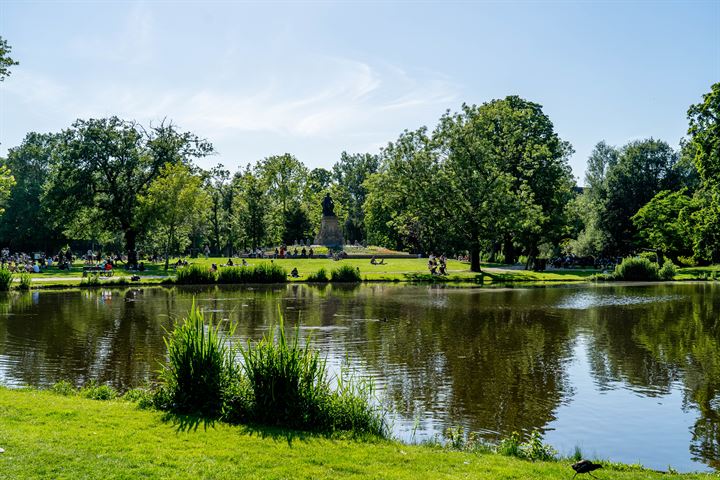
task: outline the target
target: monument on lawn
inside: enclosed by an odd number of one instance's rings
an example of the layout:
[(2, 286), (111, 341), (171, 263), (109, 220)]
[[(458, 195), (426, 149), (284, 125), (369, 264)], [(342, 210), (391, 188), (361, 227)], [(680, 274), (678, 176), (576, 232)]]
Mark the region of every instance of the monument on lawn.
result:
[(335, 249), (342, 248), (344, 244), (344, 240), (341, 228), (338, 219), (334, 213), (334, 203), (328, 192), (322, 202), (322, 207), (323, 213), (320, 230), (315, 240), (315, 244), (329, 247)]

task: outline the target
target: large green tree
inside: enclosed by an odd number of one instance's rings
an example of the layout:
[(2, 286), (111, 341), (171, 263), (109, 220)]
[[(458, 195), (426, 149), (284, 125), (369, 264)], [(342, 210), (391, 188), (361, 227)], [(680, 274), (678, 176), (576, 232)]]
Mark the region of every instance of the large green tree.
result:
[(692, 236), (688, 225), (681, 217), (681, 213), (690, 206), (691, 198), (683, 188), (682, 190), (673, 192), (666, 190), (660, 192), (641, 208), (631, 219), (638, 231), (638, 235), (642, 241), (641, 245), (656, 250), (661, 258), (665, 255), (669, 256), (675, 263), (679, 263), (678, 256), (691, 254), (692, 248)]
[(79, 120), (61, 134), (53, 159), (53, 164), (44, 198), (54, 212), (52, 219), (59, 224), (71, 222), (73, 218), (91, 210), (101, 214), (96, 220), (110, 230), (122, 233), (130, 265), (137, 263), (136, 245), (139, 233), (145, 228), (138, 215), (138, 196), (146, 193), (149, 186), (160, 174), (162, 168), (167, 164), (188, 164), (194, 159), (212, 153), (212, 145), (189, 132), (181, 132), (169, 121), (145, 129), (138, 123), (111, 117), (102, 119)]
[(0, 81), (3, 81), (6, 76), (7, 78), (10, 74), (10, 67), (20, 64), (9, 56), (12, 49), (5, 39), (0, 36)]
[(199, 175), (193, 175), (189, 168), (181, 163), (167, 163), (162, 168), (159, 175), (150, 184), (145, 193), (138, 197), (140, 216), (148, 228), (148, 233), (162, 249), (165, 259), (165, 270), (168, 271), (170, 254), (182, 251), (190, 243), (189, 236), (195, 225), (199, 224), (209, 208), (211, 202), (208, 193), (202, 188), (203, 180)]
[(222, 165), (218, 165), (205, 174), (205, 189), (210, 199), (210, 206), (208, 214), (208, 220), (210, 228), (210, 243), (211, 251), (217, 255), (224, 249), (228, 250), (226, 255), (231, 255), (235, 247), (235, 235), (232, 227), (233, 209), (233, 198), (235, 194), (235, 188), (228, 170), (224, 169)]
[(623, 255), (631, 253), (636, 249), (637, 229), (632, 220), (633, 216), (658, 193), (663, 190), (675, 191), (683, 186), (682, 178), (675, 166), (678, 160), (678, 154), (665, 142), (651, 138), (630, 142), (621, 149), (617, 162), (607, 170), (602, 201), (603, 212), (600, 216), (600, 226), (608, 235), (610, 251)]
[(696, 208), (691, 217), (693, 227), (694, 254), (697, 260), (704, 262), (720, 262), (720, 82), (711, 86), (711, 91), (703, 96), (703, 101), (690, 107), (688, 111), (689, 127), (688, 131), (689, 140), (686, 144), (688, 154), (693, 160), (701, 178), (701, 186), (692, 202)]
[(379, 166), (379, 157), (371, 154), (350, 154), (342, 152), (340, 160), (333, 165), (333, 177), (338, 187), (338, 200), (344, 205), (347, 212), (347, 217), (345, 223), (345, 236), (347, 242), (365, 241), (366, 237), (363, 206), (367, 196), (367, 190), (365, 183), (369, 176), (377, 171)]
[(267, 237), (267, 229), (269, 202), (262, 180), (248, 167), (244, 172), (235, 174), (234, 182), (237, 193), (233, 199), (233, 217), (232, 221), (238, 240), (246, 247), (250, 247), (254, 250), (263, 245)]
[(270, 209), (273, 240), (288, 243), (305, 237), (309, 232), (303, 230), (307, 227), (307, 215), (302, 209), (304, 195), (307, 183), (307, 169), (294, 155), (286, 154), (267, 157), (257, 165), (256, 174), (262, 178), (268, 192), (271, 203)]
[(10, 149), (4, 165), (12, 172), (16, 182), (10, 193), (6, 211), (0, 219), (0, 242), (14, 250), (30, 251), (35, 250), (50, 250), (63, 240), (62, 232), (54, 227), (51, 219), (54, 213), (47, 210), (41, 203), (42, 191), (50, 173), (51, 159), (58, 138), (57, 134), (41, 134), (32, 132), (27, 134), (21, 145)]
[(542, 106), (517, 96), (509, 96), (504, 99), (494, 100), (479, 106), (463, 106), (463, 113), (474, 118), (474, 122), (495, 156), (502, 162), (502, 170), (512, 178), (512, 189), (516, 194), (527, 196), (528, 191), (533, 196), (529, 200), (537, 207), (534, 220), (529, 223), (517, 223), (504, 234), (503, 249), (506, 263), (514, 263), (521, 247), (531, 258), (538, 253), (538, 245), (545, 242), (558, 243), (565, 233), (565, 206), (572, 197), (573, 180), (568, 160), (573, 151), (571, 145), (558, 136), (550, 119), (542, 110)]

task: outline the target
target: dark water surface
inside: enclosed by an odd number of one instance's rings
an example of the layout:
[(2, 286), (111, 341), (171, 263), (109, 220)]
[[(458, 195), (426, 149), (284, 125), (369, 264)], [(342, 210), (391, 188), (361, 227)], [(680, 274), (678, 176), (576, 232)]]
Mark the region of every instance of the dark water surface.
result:
[(276, 318), (279, 305), (290, 325), (298, 324), (335, 366), (347, 359), (362, 374), (374, 378), (383, 398), (393, 406), (395, 435), (407, 441), (422, 441), (458, 424), (468, 430), (485, 432), (488, 438), (539, 428), (551, 444), (566, 455), (579, 445), (585, 454), (662, 469), (697, 470), (720, 468), (720, 284), (699, 283), (668, 285), (611, 285), (556, 288), (491, 290), (381, 285), (346, 288), (297, 285), (262, 288), (157, 288), (14, 293), (0, 297), (0, 384), (46, 386), (65, 378), (79, 385), (94, 379), (125, 389), (152, 380), (165, 352), (162, 336), (174, 319), (185, 314), (196, 295), (198, 304), (218, 318), (238, 322), (238, 338), (259, 338)]

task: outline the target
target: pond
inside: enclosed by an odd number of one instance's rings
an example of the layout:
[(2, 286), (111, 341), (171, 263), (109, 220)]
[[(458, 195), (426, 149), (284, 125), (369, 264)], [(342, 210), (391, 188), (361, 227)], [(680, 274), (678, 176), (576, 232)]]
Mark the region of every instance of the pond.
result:
[(705, 470), (720, 467), (720, 287), (712, 283), (577, 286), (548, 288), (468, 289), (382, 284), (349, 287), (296, 285), (248, 288), (143, 288), (13, 293), (0, 297), (0, 383), (11, 386), (47, 386), (64, 378), (78, 385), (94, 379), (125, 389), (153, 380), (165, 353), (163, 335), (175, 319), (186, 314), (193, 300), (224, 323), (237, 322), (237, 339), (260, 338), (277, 319), (279, 308), (290, 326), (300, 325), (300, 333), (320, 348), (334, 367), (346, 361), (361, 374), (373, 378), (383, 401), (391, 406), (394, 434), (403, 440), (417, 442), (441, 435), (447, 427), (461, 426), (467, 431), (479, 431), (489, 439), (539, 428), (547, 442), (566, 455), (578, 445), (586, 455), (626, 462), (639, 462), (656, 469)]

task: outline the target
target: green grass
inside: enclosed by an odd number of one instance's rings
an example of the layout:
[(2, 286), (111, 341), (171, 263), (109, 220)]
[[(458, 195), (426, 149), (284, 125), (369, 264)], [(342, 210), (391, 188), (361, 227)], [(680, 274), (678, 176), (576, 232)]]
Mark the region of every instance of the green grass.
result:
[[(459, 479), (532, 479), (567, 480), (572, 477), (571, 462), (532, 462), (491, 454), (466, 453), (425, 446), (410, 446), (390, 441), (377, 440), (364, 442), (337, 438), (327, 438), (278, 430), (229, 426), (224, 424), (198, 424), (181, 417), (170, 418), (160, 412), (140, 410), (133, 403), (115, 400), (99, 401), (32, 390), (23, 391), (0, 388), (0, 445), (5, 451), (0, 457), (0, 476), (4, 479), (78, 479), (82, 478), (127, 479), (143, 478), (156, 479), (219, 479), (232, 478), (255, 479)], [(702, 474), (666, 475), (645, 471), (626, 471), (611, 465), (600, 472), (601, 478), (620, 480), (681, 478), (687, 480), (717, 478)]]
[[(413, 282), (432, 283), (446, 283), (468, 285), (478, 285), (478, 274), (469, 271), (469, 263), (452, 260), (448, 260), (448, 276), (429, 276), (426, 259), (408, 257), (387, 259), (385, 265), (371, 265), (369, 259), (347, 259), (339, 261), (324, 258), (304, 259), (277, 259), (272, 262), (289, 272), (296, 267), (300, 275), (298, 279), (287, 277), (290, 282), (303, 282), (311, 280), (313, 274), (324, 268), (329, 277), (331, 271), (342, 265), (360, 268), (360, 274), (363, 281)], [(599, 271), (590, 269), (576, 269), (556, 271), (536, 272), (507, 267), (501, 264), (483, 263), (483, 284), (524, 283), (531, 283), (536, 285), (581, 282), (590, 280)], [(33, 287), (68, 285), (77, 286), (82, 275), (82, 262), (75, 262), (71, 271), (61, 271), (54, 267), (37, 274), (31, 274)], [(176, 275), (174, 267), (165, 273), (163, 263), (154, 264), (146, 262), (146, 270), (142, 272), (127, 272), (117, 267), (114, 273), (115, 278), (138, 274), (141, 278), (140, 284), (157, 284)], [(714, 276), (720, 278), (720, 266), (680, 268), (675, 280), (708, 280)], [(228, 259), (224, 257), (189, 259), (190, 263), (209, 268), (212, 263), (223, 265)], [(262, 265), (271, 263), (270, 259), (246, 259), (250, 265)]]

